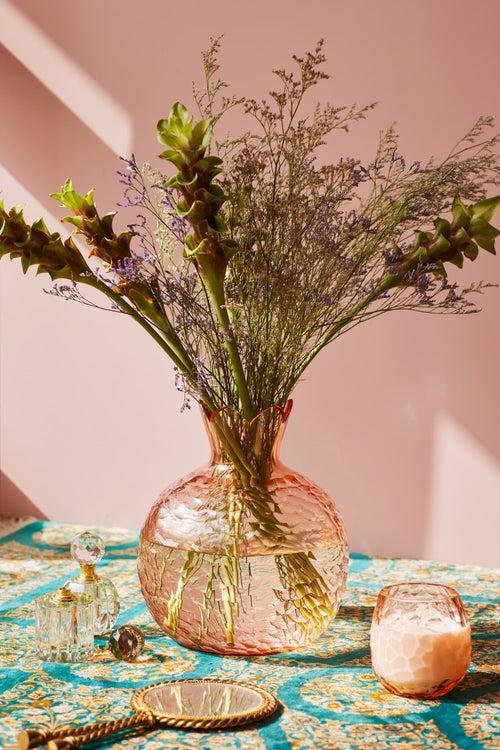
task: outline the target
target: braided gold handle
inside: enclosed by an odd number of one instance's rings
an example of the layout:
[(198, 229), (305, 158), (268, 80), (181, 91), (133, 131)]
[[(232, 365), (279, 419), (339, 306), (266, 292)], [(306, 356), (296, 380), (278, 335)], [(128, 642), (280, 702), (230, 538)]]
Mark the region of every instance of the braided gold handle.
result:
[(42, 744), (47, 744), (47, 750), (68, 750), (122, 731), (135, 728), (151, 727), (157, 722), (151, 713), (141, 712), (125, 718), (75, 727), (66, 726), (51, 730), (37, 730), (29, 729), (22, 732), (18, 735), (18, 750), (26, 750), (37, 747)]
[(55, 729), (29, 729), (19, 732), (17, 738), (18, 750), (28, 750), (31, 748), (35, 748), (45, 744), (52, 738), (66, 736), (74, 731), (74, 727), (71, 725), (65, 725)]

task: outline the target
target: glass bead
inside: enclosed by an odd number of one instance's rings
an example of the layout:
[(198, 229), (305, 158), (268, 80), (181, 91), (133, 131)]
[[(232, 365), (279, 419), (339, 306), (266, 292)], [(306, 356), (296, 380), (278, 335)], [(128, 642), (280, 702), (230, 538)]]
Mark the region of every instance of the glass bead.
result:
[(136, 659), (142, 651), (145, 643), (143, 634), (139, 627), (132, 625), (124, 625), (114, 630), (110, 635), (108, 645), (111, 652), (118, 660), (132, 661)]
[(94, 604), (91, 598), (85, 594), (79, 596), (64, 586), (60, 590), (44, 595), (35, 601), (35, 632), (37, 656), (44, 661), (65, 662), (75, 662), (87, 660), (93, 653), (94, 649)]
[(85, 531), (75, 537), (71, 544), (71, 555), (80, 565), (94, 565), (102, 559), (105, 551), (105, 546), (101, 537), (94, 533), (89, 531)]

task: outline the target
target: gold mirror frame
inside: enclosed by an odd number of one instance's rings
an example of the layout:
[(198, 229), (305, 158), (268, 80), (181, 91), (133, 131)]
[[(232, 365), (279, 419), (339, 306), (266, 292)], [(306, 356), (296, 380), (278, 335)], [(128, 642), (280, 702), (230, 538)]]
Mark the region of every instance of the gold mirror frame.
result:
[(138, 713), (153, 713), (152, 709), (145, 700), (145, 696), (151, 691), (162, 686), (193, 684), (219, 684), (242, 688), (253, 692), (259, 695), (261, 702), (258, 707), (244, 711), (219, 716), (209, 715), (194, 716), (187, 714), (164, 714), (154, 711), (155, 720), (163, 726), (181, 729), (194, 729), (198, 730), (219, 729), (244, 725), (259, 721), (272, 715), (278, 707), (278, 702), (272, 694), (255, 685), (231, 680), (211, 678), (201, 678), (197, 679), (182, 679), (156, 683), (136, 691), (131, 700), (131, 706)]
[[(279, 702), (272, 694), (255, 685), (231, 680), (213, 678), (183, 679), (158, 682), (137, 690), (131, 698), (131, 706), (135, 712), (132, 716), (100, 723), (89, 724), (78, 727), (64, 726), (48, 730), (40, 730), (32, 728), (20, 732), (18, 736), (18, 749), (25, 750), (47, 744), (47, 750), (69, 750), (128, 729), (144, 729), (161, 727), (201, 731), (233, 728), (258, 722), (270, 717), (279, 708)], [(148, 693), (162, 687), (191, 684), (211, 685), (215, 683), (244, 689), (258, 695), (260, 700), (259, 705), (248, 710), (222, 715), (173, 714), (153, 709), (146, 699)]]

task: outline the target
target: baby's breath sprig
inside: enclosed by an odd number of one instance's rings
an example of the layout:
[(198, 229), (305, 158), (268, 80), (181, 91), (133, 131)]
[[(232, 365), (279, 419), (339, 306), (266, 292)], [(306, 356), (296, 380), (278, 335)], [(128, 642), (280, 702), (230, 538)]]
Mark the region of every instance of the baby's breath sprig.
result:
[[(374, 158), (366, 163), (344, 155), (331, 164), (324, 160), (332, 136), (366, 117), (374, 105), (307, 105), (312, 90), (327, 79), (323, 41), (303, 56), (293, 56), (294, 68), (274, 70), (277, 84), (265, 99), (228, 96), (219, 61), (221, 39), (217, 37), (203, 54), (204, 85), (193, 90), (202, 117), (198, 122), (179, 101), (157, 125), (158, 138), (166, 148), (159, 156), (176, 169), (170, 176), (151, 166), (140, 167), (134, 156), (123, 160), (126, 167), (118, 173), (126, 191), (123, 206), (139, 213), (123, 233), (113, 229), (114, 212), (99, 215), (92, 192), (80, 196), (69, 180), (53, 197), (72, 213), (64, 219), (90, 248), (87, 259), (74, 238), (50, 233), (41, 219), (29, 226), (19, 208), (7, 211), (0, 205), (0, 254), (20, 259), (25, 273), (32, 266), (55, 281), (68, 280), (74, 292), (57, 295), (90, 304), (77, 290), (78, 285), (89, 285), (109, 297), (113, 308), (129, 315), (147, 331), (175, 363), (177, 387), (212, 411), (226, 407), (242, 412), (248, 421), (272, 403), (285, 404), (302, 373), (326, 345), (361, 323), (388, 311), (409, 310), (437, 313), (469, 313), (477, 310), (472, 297), (489, 286), (481, 282), (462, 287), (448, 279), (449, 264), (461, 268), (466, 260), (474, 261), (482, 249), (493, 254), (498, 231), (491, 222), (500, 198), (487, 197), (487, 190), (499, 183), (500, 171), (496, 154), (498, 135), (490, 135), (493, 118), (481, 116), (443, 160), (405, 164), (394, 125), (381, 134)], [(247, 116), (248, 129), (236, 136), (214, 139), (224, 112), (239, 105)]]

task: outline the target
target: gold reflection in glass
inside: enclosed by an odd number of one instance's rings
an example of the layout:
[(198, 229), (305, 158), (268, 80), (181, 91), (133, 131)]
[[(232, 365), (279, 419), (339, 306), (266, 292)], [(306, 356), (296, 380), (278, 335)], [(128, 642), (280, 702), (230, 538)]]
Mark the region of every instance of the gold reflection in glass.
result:
[(263, 705), (263, 697), (253, 688), (242, 685), (220, 682), (199, 681), (197, 682), (179, 682), (170, 684), (166, 683), (148, 689), (142, 696), (143, 703), (157, 716), (165, 714), (169, 715), (199, 717), (218, 717), (253, 712)]

